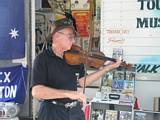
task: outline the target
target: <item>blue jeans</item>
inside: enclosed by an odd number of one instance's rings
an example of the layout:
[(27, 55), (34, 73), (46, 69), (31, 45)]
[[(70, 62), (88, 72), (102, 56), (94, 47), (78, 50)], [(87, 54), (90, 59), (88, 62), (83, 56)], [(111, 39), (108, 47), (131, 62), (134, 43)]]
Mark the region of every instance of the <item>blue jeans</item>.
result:
[(76, 106), (72, 108), (66, 108), (63, 106), (56, 105), (51, 102), (43, 101), (45, 102), (42, 102), (41, 106), (39, 111), (38, 118), (37, 120), (85, 120), (84, 112), (81, 110), (81, 106), (79, 105)]

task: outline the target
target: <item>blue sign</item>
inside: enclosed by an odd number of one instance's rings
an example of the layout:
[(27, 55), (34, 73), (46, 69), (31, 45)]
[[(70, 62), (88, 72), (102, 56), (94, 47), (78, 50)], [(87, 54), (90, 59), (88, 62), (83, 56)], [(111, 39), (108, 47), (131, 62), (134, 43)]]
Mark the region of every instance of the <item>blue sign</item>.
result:
[(24, 24), (24, 0), (1, 0), (0, 3), (0, 58), (1, 60), (8, 59), (14, 59), (23, 58), (25, 54), (25, 49)]
[(24, 103), (26, 94), (26, 89), (27, 73), (27, 68), (25, 68), (20, 65), (18, 66), (16, 66), (4, 68), (0, 68), (0, 102), (11, 102), (20, 103), (20, 104)]

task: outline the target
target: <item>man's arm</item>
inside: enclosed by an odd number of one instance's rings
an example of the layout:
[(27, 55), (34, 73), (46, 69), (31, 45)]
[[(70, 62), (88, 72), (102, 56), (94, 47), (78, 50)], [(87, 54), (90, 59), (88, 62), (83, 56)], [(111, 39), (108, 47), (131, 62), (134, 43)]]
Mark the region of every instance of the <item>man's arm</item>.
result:
[(33, 85), (32, 92), (32, 96), (40, 100), (54, 99), (65, 98), (69, 98), (73, 100), (77, 100), (84, 103), (86, 102), (86, 98), (84, 94), (80, 92), (67, 90), (61, 90), (52, 88), (42, 85), (35, 85), (34, 87)]
[(85, 77), (85, 76), (79, 79), (79, 85), (82, 87), (84, 87), (84, 81), (86, 77), (86, 81), (85, 85), (87, 86), (91, 84), (92, 83), (97, 80), (107, 72), (108, 72), (118, 67), (119, 67), (120, 63), (121, 65), (121, 60), (117, 60), (117, 62), (107, 65), (102, 68), (101, 68), (98, 70), (90, 74)]

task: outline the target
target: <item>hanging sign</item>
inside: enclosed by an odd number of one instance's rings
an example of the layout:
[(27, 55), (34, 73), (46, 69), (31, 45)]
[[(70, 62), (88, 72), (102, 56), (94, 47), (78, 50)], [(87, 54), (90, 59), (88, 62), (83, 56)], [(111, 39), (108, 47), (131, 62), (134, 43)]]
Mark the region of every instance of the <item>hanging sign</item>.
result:
[(25, 99), (26, 91), (26, 89), (27, 69), (23, 67), (21, 65), (17, 66), (4, 68), (0, 68), (0, 102), (11, 102), (20, 103), (24, 103)]
[(90, 8), (90, 0), (71, 0), (71, 10), (89, 10)]
[(89, 19), (91, 14), (90, 11), (72, 11), (72, 14), (76, 20), (76, 24), (78, 32), (79, 33), (81, 37), (88, 37), (89, 35)]

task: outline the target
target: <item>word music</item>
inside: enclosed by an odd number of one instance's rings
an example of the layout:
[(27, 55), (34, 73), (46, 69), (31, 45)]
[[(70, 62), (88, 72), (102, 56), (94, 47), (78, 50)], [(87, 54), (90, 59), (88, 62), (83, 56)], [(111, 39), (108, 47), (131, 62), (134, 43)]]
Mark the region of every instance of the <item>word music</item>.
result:
[[(158, 17), (146, 17), (144, 18), (137, 18), (137, 28), (159, 28), (160, 26), (160, 18)], [(160, 11), (160, 0), (138, 0), (139, 3), (140, 1), (140, 10), (151, 11), (159, 11), (156, 13), (159, 13)]]

